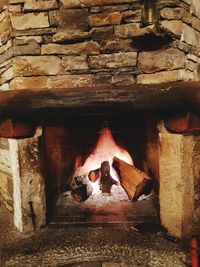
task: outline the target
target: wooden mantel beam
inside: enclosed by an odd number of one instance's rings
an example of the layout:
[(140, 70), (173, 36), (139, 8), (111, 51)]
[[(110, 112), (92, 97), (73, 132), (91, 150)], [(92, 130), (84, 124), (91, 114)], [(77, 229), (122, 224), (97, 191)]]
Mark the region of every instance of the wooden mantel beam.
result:
[(170, 83), (143, 85), (139, 84), (128, 86), (122, 86), (114, 87), (110, 86), (98, 87), (74, 88), (52, 89), (44, 89), (16, 90), (4, 91), (0, 93), (0, 118), (5, 117), (11, 117), (37, 113), (40, 114), (62, 110), (71, 114), (74, 112), (80, 112), (83, 114), (88, 111), (92, 113), (97, 111), (102, 112), (116, 111), (120, 112), (125, 111), (156, 111), (160, 112), (165, 111), (191, 111), (200, 112), (200, 82), (171, 82)]

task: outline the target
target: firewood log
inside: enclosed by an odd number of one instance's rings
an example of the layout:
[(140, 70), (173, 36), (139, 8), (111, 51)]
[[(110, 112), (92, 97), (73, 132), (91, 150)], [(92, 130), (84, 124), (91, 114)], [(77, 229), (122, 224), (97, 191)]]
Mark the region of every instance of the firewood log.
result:
[(74, 199), (79, 202), (82, 202), (86, 200), (92, 195), (93, 189), (87, 178), (87, 175), (85, 174), (77, 176), (76, 176), (72, 178), (71, 187), (71, 194)]
[(147, 175), (143, 172), (139, 170), (134, 166), (127, 163), (115, 157), (114, 157), (112, 166), (117, 172), (120, 178), (120, 182), (125, 191), (129, 197), (131, 201), (136, 201), (139, 197), (141, 195), (149, 192), (152, 186), (152, 179)]
[(100, 167), (99, 169), (93, 170), (89, 172), (88, 177), (91, 182), (96, 182), (100, 177), (101, 173), (100, 172)]
[(74, 199), (79, 202), (82, 202), (87, 200), (92, 194), (92, 188), (90, 184), (84, 184), (71, 191), (71, 194)]
[(111, 195), (111, 189), (114, 184), (117, 185), (119, 184), (116, 180), (111, 177), (110, 170), (110, 166), (108, 161), (103, 161), (105, 162), (102, 162), (100, 170), (101, 170), (100, 187), (101, 192), (102, 190), (102, 194)]

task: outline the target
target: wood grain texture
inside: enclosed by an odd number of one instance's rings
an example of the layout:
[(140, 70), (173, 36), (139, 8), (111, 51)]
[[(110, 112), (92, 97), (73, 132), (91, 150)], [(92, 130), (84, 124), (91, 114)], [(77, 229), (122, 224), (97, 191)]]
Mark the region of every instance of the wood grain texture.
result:
[(200, 82), (172, 82), (171, 83), (144, 85), (137, 85), (112, 87), (113, 86), (99, 87), (69, 88), (59, 89), (50, 89), (38, 90), (34, 89), (26, 90), (16, 90), (4, 91), (0, 93), (0, 117), (5, 116), (11, 116), (22, 115), (35, 112), (41, 114), (47, 112), (58, 110), (63, 110), (71, 114), (75, 112), (87, 112), (91, 113), (98, 112), (111, 112), (134, 111), (200, 111)]

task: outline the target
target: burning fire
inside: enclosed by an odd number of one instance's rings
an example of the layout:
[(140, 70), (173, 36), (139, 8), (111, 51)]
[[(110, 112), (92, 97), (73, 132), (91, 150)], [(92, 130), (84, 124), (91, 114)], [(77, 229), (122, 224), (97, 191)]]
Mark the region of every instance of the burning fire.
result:
[[(88, 173), (92, 170), (100, 169), (102, 162), (107, 161), (109, 161), (110, 165), (110, 173), (113, 178), (117, 181), (118, 181), (118, 177), (116, 172), (112, 167), (112, 162), (114, 157), (116, 157), (122, 160), (131, 165), (133, 165), (133, 161), (131, 157), (127, 151), (118, 145), (116, 143), (109, 128), (105, 127), (103, 127), (100, 133), (100, 135), (95, 148), (85, 162), (83, 166), (84, 171)], [(94, 182), (90, 182), (93, 188), (93, 194), (99, 192), (99, 185), (98, 181)]]

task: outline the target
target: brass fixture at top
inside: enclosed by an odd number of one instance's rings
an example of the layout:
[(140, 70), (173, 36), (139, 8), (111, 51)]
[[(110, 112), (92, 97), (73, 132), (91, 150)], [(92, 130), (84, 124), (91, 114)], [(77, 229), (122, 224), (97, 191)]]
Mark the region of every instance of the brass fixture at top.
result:
[(159, 23), (159, 17), (158, 4), (158, 0), (143, 0), (143, 5), (141, 15), (141, 27), (145, 27), (150, 25), (155, 24), (155, 25)]

